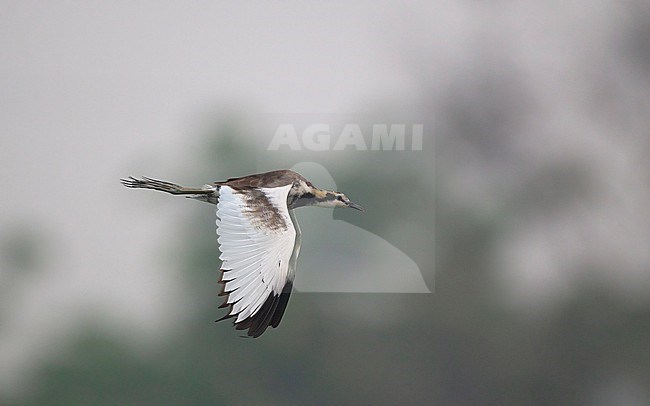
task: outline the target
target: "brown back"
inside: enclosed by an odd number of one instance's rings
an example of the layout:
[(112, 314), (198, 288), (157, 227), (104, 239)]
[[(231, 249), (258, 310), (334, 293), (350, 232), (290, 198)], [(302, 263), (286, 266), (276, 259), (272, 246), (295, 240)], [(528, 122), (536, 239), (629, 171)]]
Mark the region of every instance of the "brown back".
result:
[(231, 187), (234, 189), (247, 189), (265, 187), (271, 188), (285, 186), (291, 184), (298, 179), (309, 183), (302, 175), (290, 170), (276, 170), (273, 171), (236, 178), (232, 178), (225, 181), (215, 182), (212, 184), (221, 186), (223, 185)]

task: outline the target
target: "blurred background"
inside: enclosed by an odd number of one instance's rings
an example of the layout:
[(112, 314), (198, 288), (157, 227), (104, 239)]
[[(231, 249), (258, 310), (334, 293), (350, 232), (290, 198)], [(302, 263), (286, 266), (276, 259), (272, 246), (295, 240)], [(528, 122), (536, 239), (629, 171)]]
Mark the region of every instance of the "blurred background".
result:
[[(0, 156), (2, 163), (0, 214), (0, 404), (395, 404), (488, 405), (525, 404), (650, 405), (650, 3), (644, 1), (493, 2), (464, 1), (283, 3), (251, 2), (0, 2)], [(256, 340), (243, 339), (226, 323), (213, 323), (220, 315), (214, 207), (159, 193), (127, 190), (118, 183), (120, 177), (146, 175), (190, 186), (306, 162), (321, 164), (343, 192), (365, 207), (367, 212), (334, 211), (334, 218), (378, 236), (412, 259), (431, 293), (294, 293), (281, 325)], [(425, 124), (422, 151), (267, 151), (273, 133), (259, 121), (280, 114), (299, 114), (305, 117), (346, 117), (346, 122), (404, 122)], [(297, 272), (328, 272), (327, 256), (366, 272), (372, 261), (352, 240), (349, 250), (334, 254), (318, 247), (341, 236), (332, 228), (310, 224), (314, 210), (299, 211), (305, 238), (300, 262), (323, 266)]]

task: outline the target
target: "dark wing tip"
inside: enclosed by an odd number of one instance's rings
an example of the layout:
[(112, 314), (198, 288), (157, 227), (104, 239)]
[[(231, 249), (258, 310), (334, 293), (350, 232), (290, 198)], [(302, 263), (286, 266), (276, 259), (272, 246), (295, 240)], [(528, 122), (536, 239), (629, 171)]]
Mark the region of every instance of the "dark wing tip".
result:
[[(256, 338), (262, 335), (268, 327), (276, 328), (279, 324), (286, 309), (292, 288), (292, 281), (287, 281), (280, 295), (271, 293), (255, 314), (239, 322), (232, 322), (236, 330), (247, 330), (247, 337)], [(229, 292), (224, 292), (225, 283), (223, 280), (223, 274), (224, 270), (222, 270), (222, 274), (218, 282), (223, 285), (219, 296), (225, 296), (225, 300), (218, 308), (223, 308), (227, 307), (229, 310), (227, 315), (215, 321), (227, 320), (238, 315), (230, 313), (233, 304), (228, 302)]]
[(278, 326), (282, 318), (287, 307), (290, 296), (292, 291), (293, 285), (292, 281), (288, 281), (285, 285), (281, 293), (279, 298), (279, 302), (270, 321), (271, 327), (275, 328)]

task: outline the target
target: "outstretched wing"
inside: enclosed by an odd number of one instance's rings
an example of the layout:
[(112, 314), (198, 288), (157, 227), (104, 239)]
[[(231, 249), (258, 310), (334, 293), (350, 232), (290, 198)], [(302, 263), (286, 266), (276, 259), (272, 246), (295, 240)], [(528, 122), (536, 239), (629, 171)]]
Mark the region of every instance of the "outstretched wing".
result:
[(295, 254), (292, 261), (297, 234), (287, 207), (287, 197), (292, 184), (280, 187), (236, 189), (222, 184), (217, 209), (217, 233), (221, 251), (222, 269), (221, 281), (226, 299), (221, 307), (229, 307), (229, 313), (220, 320), (235, 317), (234, 324), (238, 330), (247, 330), (249, 336), (258, 337), (270, 326), (276, 327), (279, 323), (287, 304), (292, 287)]

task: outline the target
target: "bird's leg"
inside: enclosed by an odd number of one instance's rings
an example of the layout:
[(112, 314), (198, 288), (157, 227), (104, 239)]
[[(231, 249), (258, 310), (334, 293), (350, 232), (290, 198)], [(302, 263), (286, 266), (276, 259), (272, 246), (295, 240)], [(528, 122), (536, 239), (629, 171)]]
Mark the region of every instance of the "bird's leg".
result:
[(171, 183), (146, 177), (142, 177), (142, 179), (138, 179), (133, 177), (130, 177), (121, 179), (121, 183), (125, 186), (131, 188), (139, 188), (157, 190), (176, 195), (208, 195), (215, 192), (216, 188), (209, 187), (201, 188), (202, 189), (184, 187)]

